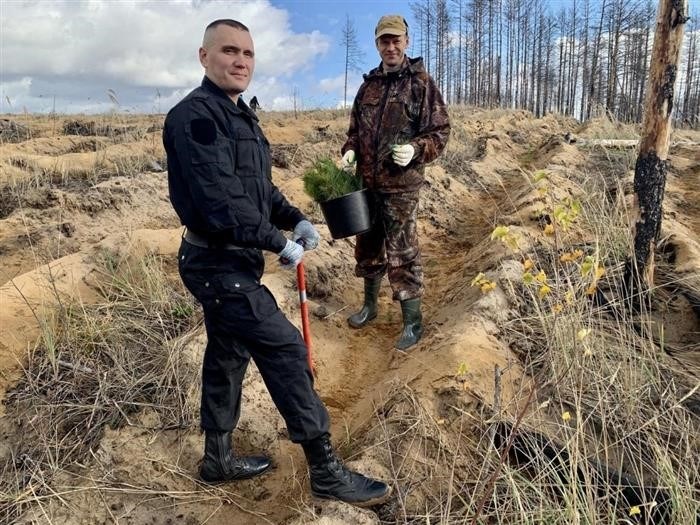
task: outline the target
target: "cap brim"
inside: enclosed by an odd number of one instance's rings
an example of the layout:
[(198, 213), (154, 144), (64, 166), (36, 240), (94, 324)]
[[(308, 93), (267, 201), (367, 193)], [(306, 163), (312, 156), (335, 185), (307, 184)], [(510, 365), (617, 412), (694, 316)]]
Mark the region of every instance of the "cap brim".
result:
[(397, 36), (401, 36), (406, 34), (406, 32), (405, 31), (393, 30), (385, 30), (380, 33), (381, 34), (376, 34), (374, 38), (378, 38), (385, 35)]

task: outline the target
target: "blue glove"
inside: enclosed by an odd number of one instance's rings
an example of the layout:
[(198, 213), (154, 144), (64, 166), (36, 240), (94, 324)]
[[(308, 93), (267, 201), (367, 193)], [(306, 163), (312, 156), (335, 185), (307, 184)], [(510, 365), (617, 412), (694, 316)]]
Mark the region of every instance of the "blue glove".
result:
[(305, 250), (313, 250), (318, 246), (320, 238), (319, 234), (313, 225), (307, 220), (302, 220), (295, 226), (292, 239), (294, 243), (302, 239), (302, 244)]
[(285, 246), (285, 248), (277, 254), (280, 256), (280, 263), (283, 269), (289, 270), (295, 268), (301, 261), (303, 257), (304, 249), (301, 245), (288, 239)]

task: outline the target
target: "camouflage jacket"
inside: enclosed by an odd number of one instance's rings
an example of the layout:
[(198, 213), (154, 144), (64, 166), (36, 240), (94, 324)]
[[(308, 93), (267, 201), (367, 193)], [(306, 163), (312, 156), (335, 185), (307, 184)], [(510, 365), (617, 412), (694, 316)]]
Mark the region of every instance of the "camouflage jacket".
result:
[[(424, 165), (434, 160), (445, 148), (450, 131), (447, 109), (437, 85), (423, 67), (422, 58), (410, 59), (406, 57), (400, 71), (386, 74), (380, 65), (364, 76), (364, 81), (357, 93), (351, 114), (347, 140), (340, 151), (344, 154), (348, 149), (356, 152), (358, 174), (362, 176), (365, 187), (389, 193), (419, 190), (424, 180)], [(392, 162), (391, 145), (409, 143), (415, 147), (414, 159), (404, 168)]]

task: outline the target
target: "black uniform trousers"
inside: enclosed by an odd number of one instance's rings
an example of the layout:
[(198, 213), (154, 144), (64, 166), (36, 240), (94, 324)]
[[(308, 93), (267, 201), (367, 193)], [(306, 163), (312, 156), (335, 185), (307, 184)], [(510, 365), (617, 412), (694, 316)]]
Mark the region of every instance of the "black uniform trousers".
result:
[(258, 250), (229, 250), (211, 249), (194, 246), (183, 240), (178, 256), (179, 270), (184, 284), (202, 305), (208, 341), (203, 360), (201, 410), (201, 425), (204, 430), (231, 431), (237, 424), (240, 413), (242, 383), (250, 358), (254, 359), (273, 401), (286, 422), (290, 439), (296, 443), (313, 439), (329, 432), (329, 417), (326, 409), (313, 387), (313, 376), (307, 361), (307, 349), (299, 331), (284, 315), (271, 292), (261, 283), (255, 268), (262, 268), (263, 257)]

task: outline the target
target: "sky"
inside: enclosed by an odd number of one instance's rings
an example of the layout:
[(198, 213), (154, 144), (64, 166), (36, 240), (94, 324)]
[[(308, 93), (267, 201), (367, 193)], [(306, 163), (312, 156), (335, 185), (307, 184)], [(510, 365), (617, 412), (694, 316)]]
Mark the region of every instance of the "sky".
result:
[[(115, 111), (138, 113), (165, 112), (201, 82), (203, 72), (197, 56), (204, 28), (211, 21), (220, 18), (234, 18), (249, 26), (255, 44), (256, 66), (253, 80), (244, 98), (257, 97), (264, 110), (291, 109), (296, 98), (297, 108), (339, 107), (343, 100), (344, 50), (340, 42), (347, 14), (355, 27), (363, 58), (361, 62), (362, 71), (352, 71), (349, 76), (348, 97), (350, 101), (362, 81), (362, 74), (379, 64), (372, 31), (382, 14), (402, 14), (411, 22), (410, 1), (386, 0), (0, 0), (0, 113), (97, 113)], [(550, 0), (553, 8), (565, 6), (572, 0)], [(697, 13), (699, 0), (690, 0), (692, 13)], [(417, 55), (410, 47), (408, 55)]]

